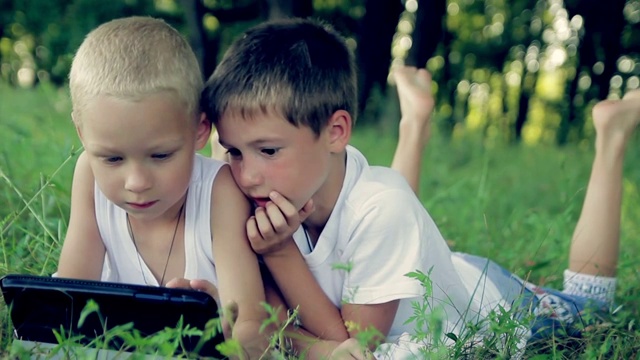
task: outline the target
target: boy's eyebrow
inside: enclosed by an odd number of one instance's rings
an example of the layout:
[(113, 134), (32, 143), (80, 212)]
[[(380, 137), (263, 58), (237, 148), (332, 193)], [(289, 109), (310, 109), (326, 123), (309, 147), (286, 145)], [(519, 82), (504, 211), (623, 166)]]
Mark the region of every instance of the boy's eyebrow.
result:
[[(155, 144), (145, 149), (150, 152), (153, 152), (161, 150), (165, 151), (174, 148), (180, 147), (183, 143), (182, 139), (172, 139), (174, 140), (165, 141), (160, 144)], [(104, 153), (118, 153), (122, 152), (121, 149), (118, 149), (107, 144), (93, 143), (89, 142), (85, 147), (89, 148), (95, 152)]]
[[(247, 145), (252, 146), (258, 146), (269, 143), (272, 143), (276, 141), (281, 141), (281, 139), (277, 137), (272, 137), (274, 138), (261, 138), (250, 141)], [(224, 140), (220, 139), (218, 140), (220, 144), (220, 145), (226, 148), (233, 147), (233, 146), (227, 143)]]

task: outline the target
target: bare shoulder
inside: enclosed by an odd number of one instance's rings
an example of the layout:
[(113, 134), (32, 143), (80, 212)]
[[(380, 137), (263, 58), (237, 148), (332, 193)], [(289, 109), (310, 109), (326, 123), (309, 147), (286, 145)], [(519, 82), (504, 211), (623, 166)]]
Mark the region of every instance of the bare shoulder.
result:
[(248, 215), (250, 210), (249, 202), (239, 188), (234, 180), (228, 165), (224, 165), (219, 171), (212, 185), (211, 202), (212, 209), (211, 214), (220, 213), (220, 211), (214, 211), (222, 208), (226, 211), (230, 211), (236, 214), (241, 214)]
[(76, 162), (74, 172), (72, 188), (72, 209), (79, 206), (83, 203), (92, 205), (94, 201), (94, 191), (95, 181), (93, 173), (89, 163), (88, 155), (84, 152), (79, 155), (79, 156)]
[(75, 173), (87, 176), (90, 175), (91, 179), (93, 176), (89, 163), (88, 154), (87, 156), (86, 152), (82, 152), (78, 157), (78, 158), (75, 165)]
[(99, 279), (101, 272), (105, 249), (96, 221), (94, 191), (94, 177), (86, 154), (82, 153), (77, 160), (73, 180), (69, 224), (61, 252), (58, 268), (59, 276), (78, 278)]

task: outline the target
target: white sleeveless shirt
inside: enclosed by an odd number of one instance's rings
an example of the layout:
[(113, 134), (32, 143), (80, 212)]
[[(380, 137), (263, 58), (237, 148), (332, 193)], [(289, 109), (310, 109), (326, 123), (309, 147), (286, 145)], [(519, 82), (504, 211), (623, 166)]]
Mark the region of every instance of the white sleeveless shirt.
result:
[[(185, 271), (183, 277), (187, 279), (205, 279), (217, 286), (217, 279), (212, 250), (212, 237), (210, 225), (211, 193), (214, 180), (220, 169), (225, 163), (196, 154), (190, 183), (185, 204), (185, 226), (184, 230), (185, 262)], [(127, 228), (125, 211), (107, 199), (100, 189), (95, 184), (94, 189), (96, 219), (100, 234), (106, 249), (106, 252), (101, 279), (105, 281), (138, 284), (159, 286), (158, 282), (142, 258), (138, 254)]]

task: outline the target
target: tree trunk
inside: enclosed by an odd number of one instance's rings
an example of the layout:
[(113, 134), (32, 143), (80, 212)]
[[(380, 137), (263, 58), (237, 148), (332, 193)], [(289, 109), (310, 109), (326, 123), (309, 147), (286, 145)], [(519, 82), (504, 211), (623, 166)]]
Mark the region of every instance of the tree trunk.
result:
[[(569, 86), (568, 95), (568, 107), (567, 116), (562, 120), (557, 135), (557, 142), (561, 145), (568, 142), (572, 130), (582, 131), (584, 120), (583, 107), (595, 98), (599, 100), (607, 98), (610, 91), (610, 81), (616, 71), (616, 63), (622, 52), (621, 39), (625, 21), (623, 12), (625, 1), (621, 0), (602, 1), (598, 0), (569, 0), (566, 5), (570, 16), (581, 15), (584, 20), (584, 34), (580, 42), (577, 60), (575, 77)], [(592, 80), (592, 89), (588, 89), (583, 95), (585, 100), (579, 104), (575, 104), (575, 100), (578, 93), (578, 83), (581, 72), (585, 72), (589, 74)], [(604, 66), (602, 73), (593, 73), (593, 66), (598, 62), (602, 62)]]
[(416, 15), (415, 25), (412, 37), (412, 46), (405, 62), (408, 65), (420, 67), (425, 67), (427, 60), (432, 57), (438, 45), (443, 39), (443, 22), (446, 11), (446, 0), (420, 0)]
[[(189, 40), (194, 51), (198, 59), (203, 76), (206, 79), (211, 73), (216, 64), (214, 59), (213, 68), (208, 64), (212, 61), (208, 58), (211, 56), (209, 48), (205, 31), (202, 23), (202, 19), (206, 11), (201, 1), (187, 0), (181, 0), (181, 2), (185, 16), (185, 20), (189, 33)], [(217, 54), (217, 47), (216, 50), (216, 56)]]
[(391, 57), (391, 43), (397, 27), (399, 17), (403, 9), (402, 3), (398, 0), (389, 0), (385, 1), (369, 0), (366, 4), (366, 12), (361, 22), (357, 52), (357, 60), (359, 72), (359, 111), (364, 110), (371, 91), (374, 86), (378, 85), (381, 91), (385, 92)]

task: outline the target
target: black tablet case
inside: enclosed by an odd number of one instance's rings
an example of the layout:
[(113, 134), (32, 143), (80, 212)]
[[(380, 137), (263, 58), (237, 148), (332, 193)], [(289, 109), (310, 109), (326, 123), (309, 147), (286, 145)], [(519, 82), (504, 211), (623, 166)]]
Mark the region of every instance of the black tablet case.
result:
[[(81, 335), (85, 338), (81, 342), (87, 343), (115, 326), (130, 323), (146, 337), (166, 328), (176, 328), (182, 316), (183, 324), (203, 330), (209, 320), (218, 317), (218, 311), (215, 301), (206, 293), (190, 290), (63, 278), (29, 275), (10, 274), (0, 278), (0, 286), (5, 302), (9, 307), (16, 338), (29, 341), (47, 343), (57, 343), (53, 330), (60, 332), (62, 326), (69, 335)], [(201, 347), (199, 354), (204, 356), (221, 357), (215, 349), (215, 345), (224, 341), (223, 337), (220, 333)], [(77, 326), (81, 314), (90, 298), (99, 305), (99, 316), (95, 313), (89, 315), (81, 327)], [(190, 352), (195, 350), (199, 337), (186, 336), (182, 338), (185, 349)], [(118, 350), (121, 345), (116, 339), (110, 346)]]

